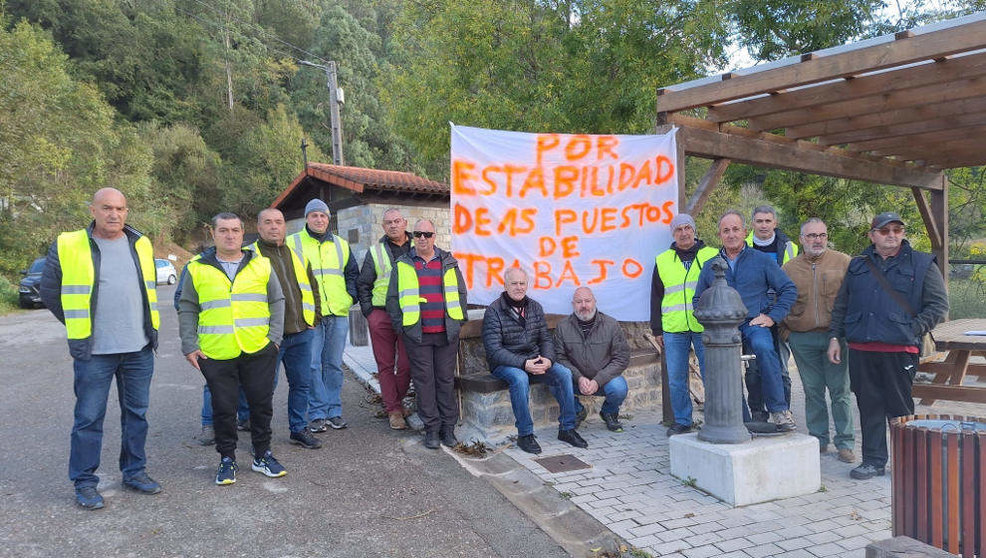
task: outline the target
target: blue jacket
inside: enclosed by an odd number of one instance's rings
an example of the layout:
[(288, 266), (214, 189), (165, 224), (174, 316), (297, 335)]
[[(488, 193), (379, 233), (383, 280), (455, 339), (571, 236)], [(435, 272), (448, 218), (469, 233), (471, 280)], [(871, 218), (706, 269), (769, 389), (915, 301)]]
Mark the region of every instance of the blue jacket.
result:
[[(775, 323), (779, 323), (786, 317), (797, 298), (797, 289), (794, 283), (781, 269), (772, 255), (744, 246), (733, 266), (727, 269), (726, 276), (727, 284), (738, 291), (747, 310), (747, 320), (751, 319), (762, 313), (770, 317)], [(701, 270), (693, 302), (696, 306), (702, 294), (711, 285), (716, 275), (711, 265), (707, 265)], [(728, 262), (724, 250), (720, 249), (719, 256)]]

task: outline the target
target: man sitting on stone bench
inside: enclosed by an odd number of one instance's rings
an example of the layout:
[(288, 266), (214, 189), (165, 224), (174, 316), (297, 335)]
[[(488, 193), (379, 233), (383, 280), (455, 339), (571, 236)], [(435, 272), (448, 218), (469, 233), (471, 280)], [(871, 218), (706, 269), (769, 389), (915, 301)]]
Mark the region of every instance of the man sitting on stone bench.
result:
[(489, 368), (494, 376), (507, 382), (518, 433), (518, 447), (528, 453), (539, 454), (541, 449), (534, 435), (534, 426), (529, 407), (529, 376), (545, 375), (549, 389), (559, 404), (560, 408), (558, 439), (576, 447), (585, 448), (589, 445), (576, 431), (572, 372), (556, 362), (554, 346), (541, 305), (527, 296), (528, 276), (522, 269), (514, 267), (505, 272), (505, 292), (487, 307), (483, 322), (482, 336)]
[[(620, 406), (626, 398), (628, 390), (627, 382), (622, 375), (629, 363), (630, 349), (623, 331), (619, 324), (614, 318), (597, 311), (595, 298), (589, 287), (578, 287), (573, 294), (573, 314), (558, 323), (554, 335), (557, 361), (571, 370), (577, 393), (584, 395), (596, 395), (606, 397), (599, 413), (609, 431), (622, 432), (623, 428), (618, 419)], [(576, 419), (577, 427), (586, 418), (587, 410), (575, 397)]]

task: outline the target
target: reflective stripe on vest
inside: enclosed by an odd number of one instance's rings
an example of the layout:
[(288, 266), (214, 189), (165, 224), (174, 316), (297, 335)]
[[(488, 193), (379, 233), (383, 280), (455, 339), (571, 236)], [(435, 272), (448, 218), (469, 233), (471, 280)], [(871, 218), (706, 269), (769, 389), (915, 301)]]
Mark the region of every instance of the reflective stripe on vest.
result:
[(662, 322), (662, 329), (668, 333), (688, 332), (701, 332), (705, 329), (693, 316), (693, 300), (701, 269), (707, 261), (717, 255), (717, 251), (710, 247), (704, 247), (699, 250), (687, 271), (674, 249), (670, 249), (657, 256), (655, 260), (661, 280), (665, 287), (664, 295), (661, 302)]
[(271, 265), (269, 260), (255, 251), (248, 264), (236, 274), (235, 279), (231, 282), (225, 272), (212, 265), (196, 260), (189, 262), (187, 269), (199, 298), (198, 335), (199, 348), (209, 358), (220, 360), (230, 360), (244, 353), (255, 353), (268, 345), (270, 311), (267, 296), (267, 287), (270, 279)]
[(348, 242), (336, 235), (331, 235), (331, 239), (321, 243), (309, 234), (305, 229), (288, 237), (287, 243), (301, 260), (311, 265), (313, 274), (320, 291), (321, 312), (323, 316), (333, 315), (346, 316), (353, 303), (353, 299), (346, 289), (344, 271), (350, 253)]
[(374, 244), (370, 249), (376, 275), (373, 285), (371, 302), (374, 307), (384, 307), (386, 304), (386, 297), (389, 286), (392, 268), (389, 255), (383, 243)]
[[(92, 333), (91, 299), (95, 280), (95, 272), (89, 236), (86, 229), (59, 234), (57, 248), (62, 275), (61, 300), (65, 321), (67, 335), (68, 339), (85, 339), (90, 337)], [(147, 237), (141, 235), (134, 244), (134, 248), (137, 253), (146, 302), (146, 309), (149, 313), (152, 328), (158, 330), (160, 325), (160, 316), (157, 308), (156, 271), (151, 243)]]
[[(303, 258), (303, 252), (299, 258), (298, 252), (291, 248), (293, 272), (295, 281), (301, 292), (302, 312), (304, 321), (310, 326), (314, 325), (315, 321), (315, 309), (313, 292), (307, 273), (307, 266)], [(258, 243), (259, 242), (255, 242), (247, 248), (261, 256)]]
[[(409, 327), (416, 325), (420, 320), (420, 305), (428, 300), (420, 295), (418, 277), (414, 266), (403, 261), (397, 261), (398, 279), (398, 299), (402, 314), (402, 326)], [(454, 268), (446, 271), (443, 275), (443, 291), (445, 300), (446, 314), (453, 319), (464, 320), (464, 314), (460, 302), (458, 287), (458, 279)]]

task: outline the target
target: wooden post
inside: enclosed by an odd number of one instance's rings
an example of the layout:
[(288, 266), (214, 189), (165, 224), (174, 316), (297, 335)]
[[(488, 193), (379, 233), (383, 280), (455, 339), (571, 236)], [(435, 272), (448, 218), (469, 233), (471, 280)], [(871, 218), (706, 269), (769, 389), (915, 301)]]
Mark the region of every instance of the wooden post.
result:
[(934, 252), (945, 280), (946, 290), (948, 286), (949, 270), (950, 268), (948, 263), (949, 251), (949, 242), (948, 193), (949, 181), (943, 173), (942, 178), (942, 190), (931, 191), (931, 212), (938, 227), (941, 244)]

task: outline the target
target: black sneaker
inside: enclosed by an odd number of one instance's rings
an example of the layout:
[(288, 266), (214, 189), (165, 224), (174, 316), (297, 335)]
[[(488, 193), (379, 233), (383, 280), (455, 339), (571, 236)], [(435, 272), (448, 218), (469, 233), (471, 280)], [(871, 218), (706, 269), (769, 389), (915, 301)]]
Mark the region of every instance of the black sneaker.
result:
[(337, 430), (341, 429), (345, 429), (348, 425), (346, 421), (340, 416), (338, 417), (331, 417), (327, 419), (327, 424), (333, 429)]
[(582, 406), (576, 414), (575, 419), (575, 428), (579, 428), (584, 420), (586, 419), (588, 414), (588, 410), (586, 407)]
[(249, 419), (245, 419), (239, 420), (238, 418), (237, 425), (237, 431), (250, 431), (250, 423)]
[(215, 482), (218, 485), (229, 485), (236, 482), (236, 477), (237, 465), (235, 461), (228, 457), (223, 457), (218, 467)]
[(850, 477), (857, 480), (866, 480), (876, 476), (883, 476), (885, 473), (885, 467), (877, 467), (864, 463), (863, 464), (855, 468), (850, 471)]
[(123, 480), (123, 484), (127, 487), (131, 489), (145, 494), (152, 495), (162, 492), (162, 488), (159, 483), (150, 478), (144, 471), (134, 476)]
[(533, 434), (523, 436), (519, 436), (517, 440), (517, 446), (522, 450), (528, 453), (535, 454), (539, 454), (543, 451)]
[(326, 419), (313, 419), (309, 425), (309, 430), (313, 433), (319, 433), (327, 431), (328, 428)]
[(197, 440), (201, 445), (206, 446), (210, 446), (215, 444), (215, 440), (214, 427), (210, 425), (203, 425), (199, 436)]
[(751, 422), (768, 422), (769, 414), (765, 411), (756, 411), (752, 412), (751, 417)]
[(267, 450), (262, 456), (253, 460), (252, 466), (252, 470), (261, 473), (268, 477), (275, 478), (284, 476), (288, 473), (283, 466), (275, 459), (270, 450)]
[(434, 431), (426, 431), (425, 435), (424, 446), (429, 449), (440, 449), (440, 438), (438, 432)]
[(588, 447), (588, 443), (581, 437), (575, 429), (571, 429), (569, 430), (559, 430), (558, 436), (558, 440), (565, 442), (575, 447), (586, 449)]
[(614, 432), (623, 432), (623, 425), (619, 422), (617, 414), (607, 414), (600, 412), (600, 416), (604, 422), (608, 430)]
[(104, 508), (104, 502), (102, 497), (94, 486), (84, 486), (75, 488), (77, 504), (85, 509), (92, 510)]
[(458, 445), (458, 441), (454, 433), (454, 429), (448, 428), (440, 431), (439, 435), (441, 444), (447, 446), (445, 447), (453, 448)]
[(322, 447), (322, 443), (308, 432), (305, 430), (290, 433), (289, 442), (292, 444), (299, 445), (307, 449), (318, 449)]
[(670, 427), (669, 427), (666, 433), (667, 437), (670, 437), (678, 434), (689, 433), (692, 429), (692, 425), (684, 425), (679, 423), (675, 423)]

